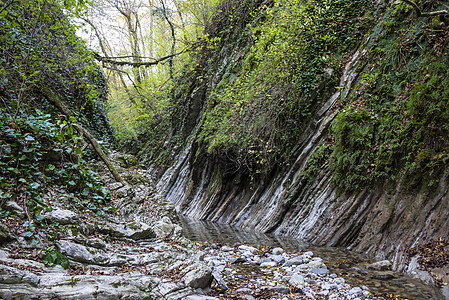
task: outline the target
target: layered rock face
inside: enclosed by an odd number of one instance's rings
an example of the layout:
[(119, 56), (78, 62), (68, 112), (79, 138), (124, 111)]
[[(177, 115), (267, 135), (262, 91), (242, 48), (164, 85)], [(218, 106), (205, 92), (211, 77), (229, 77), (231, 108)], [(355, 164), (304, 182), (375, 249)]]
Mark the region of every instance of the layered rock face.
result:
[[(410, 192), (405, 177), (397, 179), (393, 187), (386, 188), (383, 184), (373, 186), (360, 190), (346, 192), (336, 188), (329, 170), (324, 166), (312, 183), (306, 180), (303, 175), (312, 156), (327, 135), (338, 112), (337, 102), (348, 97), (357, 82), (361, 80), (360, 72), (368, 63), (366, 54), (371, 50), (368, 45), (374, 37), (368, 37), (365, 41), (345, 64), (340, 80), (340, 88), (323, 103), (303, 126), (303, 134), (297, 143), (293, 153), (294, 163), (287, 168), (274, 170), (270, 175), (259, 181), (251, 184), (238, 173), (229, 173), (226, 161), (217, 156), (204, 154), (195, 141), (197, 130), (192, 130), (190, 142), (177, 157), (176, 161), (160, 178), (157, 186), (159, 191), (169, 200), (174, 203), (179, 212), (190, 217), (236, 225), (245, 228), (254, 228), (259, 231), (280, 234), (307, 240), (320, 245), (343, 246), (383, 259), (387, 258), (393, 261), (394, 268), (403, 270), (408, 262), (404, 254), (409, 247), (437, 238), (448, 238), (449, 212), (449, 198), (447, 192), (448, 180), (446, 175), (442, 175), (431, 193), (427, 191)], [(196, 122), (201, 125), (201, 115)], [(221, 62), (226, 65), (226, 59)]]

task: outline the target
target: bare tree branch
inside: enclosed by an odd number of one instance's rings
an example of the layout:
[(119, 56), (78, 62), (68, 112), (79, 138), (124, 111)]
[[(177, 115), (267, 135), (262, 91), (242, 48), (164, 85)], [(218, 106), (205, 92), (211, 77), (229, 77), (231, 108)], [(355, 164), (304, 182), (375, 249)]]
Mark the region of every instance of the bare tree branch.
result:
[(9, 7), (14, 1), (13, 0), (11, 1), (1, 8), (3, 9), (0, 10), (0, 14), (1, 13)]
[(87, 24), (91, 26), (94, 31), (95, 34), (99, 42), (100, 47), (104, 55), (107, 55), (106, 47), (105, 46), (103, 43), (103, 41), (99, 32), (97, 28), (88, 18), (82, 17), (80, 18), (87, 23)]
[(183, 53), (188, 50), (184, 48), (184, 50), (177, 53), (171, 54), (158, 59), (154, 59), (154, 61), (146, 62), (135, 62), (121, 61), (117, 61), (108, 57), (103, 57), (99, 55), (100, 54), (94, 52), (93, 54), (95, 59), (104, 63), (110, 64), (118, 66), (130, 66), (134, 67), (147, 66), (151, 66), (156, 65), (166, 60), (170, 59)]
[(173, 80), (174, 77), (173, 72), (173, 55), (175, 51), (176, 43), (176, 39), (174, 26), (173, 24), (168, 17), (167, 12), (167, 11), (164, 0), (160, 0), (163, 10), (163, 15), (170, 27), (172, 39), (171, 55), (172, 55), (169, 59), (169, 74), (171, 79)]
[(412, 6), (414, 9), (418, 17), (429, 17), (443, 15), (449, 15), (449, 11), (448, 10), (444, 10), (429, 12), (422, 12), (421, 10), (415, 2), (411, 0), (400, 0)]
[(122, 84), (129, 99), (131, 103), (136, 104), (124, 80), (122, 74), (126, 75), (134, 88), (134, 89), (139, 95), (139, 96), (143, 97), (143, 96), (140, 91), (143, 88), (140, 86), (135, 84), (135, 83), (128, 72), (113, 67), (107, 66), (104, 65), (103, 67), (109, 70), (117, 72)]

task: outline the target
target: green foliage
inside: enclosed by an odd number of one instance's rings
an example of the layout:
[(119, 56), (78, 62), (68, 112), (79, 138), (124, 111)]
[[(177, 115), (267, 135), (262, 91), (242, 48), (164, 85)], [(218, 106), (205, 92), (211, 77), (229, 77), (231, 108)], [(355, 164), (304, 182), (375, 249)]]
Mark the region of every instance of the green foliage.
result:
[(379, 183), (395, 182), (400, 178), (405, 180), (411, 190), (418, 188), (430, 191), (432, 186), (436, 184), (449, 160), (449, 116), (448, 103), (449, 99), (448, 46), (447, 30), (435, 35), (422, 21), (404, 21), (403, 11), (387, 12), (387, 17), (378, 25), (382, 30), (374, 33), (372, 38), (376, 43), (371, 44), (371, 51), (369, 56), (365, 58), (368, 63), (361, 72), (359, 81), (355, 89), (342, 105), (332, 129), (332, 136), (335, 140), (330, 161), (335, 183), (343, 190), (356, 190)]
[(44, 254), (43, 257), (44, 263), (50, 266), (57, 264), (61, 265), (64, 269), (66, 269), (70, 266), (70, 262), (67, 257), (60, 252), (60, 251), (55, 248), (55, 246), (50, 246), (44, 250)]
[(334, 133), (335, 143), (333, 149), (333, 154), (334, 160), (332, 161), (331, 168), (333, 170), (337, 185), (344, 187), (346, 184), (357, 189), (366, 185), (371, 176), (370, 174), (373, 170), (374, 153), (372, 150), (374, 145), (372, 144), (375, 132), (376, 122), (376, 116), (365, 109), (355, 109), (351, 107), (347, 110), (343, 110), (338, 116), (334, 124), (332, 129)]
[(49, 114), (44, 114), (36, 109), (35, 115), (22, 110), (14, 111), (9, 106), (0, 108), (0, 144), (2, 155), (0, 159), (0, 185), (3, 196), (16, 201), (23, 201), (28, 205), (28, 209), (37, 217), (42, 211), (51, 209), (51, 202), (58, 189), (66, 190), (79, 197), (87, 200), (85, 204), (90, 209), (97, 210), (97, 206), (106, 204), (110, 196), (108, 192), (102, 188), (103, 184), (95, 173), (91, 171), (84, 160), (80, 159), (82, 152), (80, 138), (72, 125), (61, 116), (57, 115), (53, 117)]
[(166, 88), (161, 90), (149, 83), (141, 83), (141, 88), (139, 93), (130, 90), (126, 91), (122, 89), (112, 92), (109, 101), (108, 115), (112, 125), (115, 129), (117, 139), (120, 147), (141, 145), (142, 141), (152, 144), (150, 148), (155, 148), (157, 143), (164, 140), (164, 135), (169, 127), (170, 97), (170, 89)]
[(113, 141), (113, 135), (104, 113), (103, 107), (107, 92), (106, 84), (102, 71), (94, 62), (90, 52), (86, 48), (83, 42), (74, 34), (74, 29), (66, 19), (56, 1), (27, 0), (19, 2), (14, 1), (3, 10), (0, 15), (0, 90), (14, 109), (19, 109), (23, 106), (34, 105), (44, 110), (49, 107), (42, 107), (42, 97), (40, 93), (40, 87), (49, 86), (61, 95), (66, 105), (71, 108), (84, 125), (101, 137), (107, 138)]
[[(265, 173), (270, 171), (275, 164), (288, 163), (288, 158), (297, 140), (302, 133), (302, 125), (312, 114), (319, 103), (326, 98), (336, 85), (341, 63), (359, 43), (372, 21), (364, 14), (368, 8), (367, 1), (312, 1), (304, 2), (293, 0), (276, 1), (273, 7), (264, 7), (250, 13), (253, 19), (247, 22), (245, 33), (250, 33), (249, 39), (250, 43), (245, 50), (234, 50), (247, 53), (244, 59), (232, 61), (221, 80), (210, 96), (206, 114), (199, 137), (209, 153), (226, 153), (239, 167), (244, 166), (252, 173)], [(231, 26), (224, 29), (229, 31), (234, 26), (241, 26), (239, 22), (232, 23), (233, 14), (230, 14)], [(220, 37), (223, 45), (228, 38), (221, 33), (215, 33)]]
[[(41, 90), (45, 88), (57, 92), (64, 103), (81, 122), (99, 137), (112, 139), (112, 132), (102, 109), (107, 90), (103, 73), (95, 63), (83, 42), (75, 36), (73, 28), (61, 11), (70, 7), (60, 7), (56, 1), (25, 0), (27, 1), (12, 1), (0, 11), (0, 204), (12, 199), (25, 210), (27, 219), (18, 233), (33, 247), (41, 248), (48, 246), (48, 241), (56, 238), (56, 225), (48, 223), (42, 216), (46, 212), (51, 211), (54, 205), (67, 199), (81, 199), (80, 204), (98, 214), (103, 214), (110, 209), (110, 195), (97, 175), (91, 171), (86, 161), (93, 156), (73, 125), (73, 120), (61, 115), (47, 100)], [(44, 261), (49, 264), (60, 264), (64, 267), (68, 267), (68, 260), (52, 247), (45, 249)], [(18, 217), (5, 210), (0, 209), (0, 218), (14, 218)], [(77, 5), (83, 1), (72, 1), (66, 5)]]

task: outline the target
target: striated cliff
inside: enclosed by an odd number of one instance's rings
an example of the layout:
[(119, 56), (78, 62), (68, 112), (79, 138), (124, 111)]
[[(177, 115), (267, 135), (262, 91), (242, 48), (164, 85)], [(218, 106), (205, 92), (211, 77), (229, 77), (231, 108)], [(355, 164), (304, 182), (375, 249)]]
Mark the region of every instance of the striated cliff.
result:
[[(179, 99), (185, 111), (178, 114), (178, 121), (186, 126), (177, 129), (186, 141), (174, 157), (174, 163), (159, 177), (158, 188), (176, 207), (179, 212), (193, 218), (209, 220), (304, 239), (320, 245), (343, 246), (380, 258), (392, 259), (396, 269), (404, 269), (408, 262), (405, 254), (408, 248), (432, 240), (448, 238), (449, 214), (448, 178), (446, 170), (447, 130), (442, 124), (446, 121), (448, 46), (449, 29), (443, 18), (418, 18), (411, 8), (400, 2), (356, 1), (357, 7), (347, 7), (348, 12), (335, 22), (344, 34), (343, 39), (338, 35), (321, 42), (325, 45), (337, 40), (338, 46), (329, 46), (329, 52), (320, 53), (323, 64), (313, 64), (309, 58), (304, 68), (291, 71), (302, 74), (313, 67), (319, 70), (313, 77), (311, 90), (302, 89), (288, 99), (299, 98), (294, 109), (307, 109), (307, 114), (286, 116), (285, 111), (275, 115), (272, 110), (285, 104), (274, 99), (286, 96), (272, 87), (288, 89), (287, 81), (292, 78), (277, 78), (274, 84), (266, 73), (262, 81), (252, 85), (241, 78), (257, 73), (276, 71), (263, 65), (256, 49), (267, 35), (265, 25), (282, 14), (272, 2), (245, 2), (252, 10), (259, 9), (256, 17), (248, 13), (236, 25), (231, 22), (237, 11), (223, 8), (219, 25), (234, 29), (209, 28), (210, 38), (216, 37), (214, 48), (199, 55), (197, 68), (202, 70), (201, 76), (192, 76), (188, 87)], [(260, 95), (254, 96), (237, 109), (230, 102), (223, 90), (237, 98), (242, 97), (237, 89), (265, 88), (265, 96), (269, 101), (263, 102)], [(296, 47), (302, 57), (307, 57), (312, 48), (299, 43)], [(345, 23), (361, 24), (355, 33), (344, 28)], [(245, 29), (252, 28), (253, 36), (242, 43)], [(281, 149), (273, 160), (266, 158), (277, 145)], [(337, 0), (340, 13), (349, 3)], [(426, 6), (422, 10), (436, 10), (438, 2)], [(310, 83), (294, 76), (295, 85)], [(246, 109), (244, 105), (262, 107), (256, 112)], [(228, 107), (230, 114), (220, 114), (219, 107)], [(287, 139), (278, 139), (273, 132), (282, 133)], [(251, 63), (251, 57), (258, 57), (255, 68)], [(246, 136), (249, 140), (236, 141), (239, 135)], [(286, 61), (275, 60), (272, 64), (278, 66)], [(290, 129), (290, 122), (294, 117), (298, 120)], [(275, 36), (289, 39), (278, 32)], [(255, 22), (261, 25), (254, 31)], [(272, 102), (279, 106), (270, 107)]]

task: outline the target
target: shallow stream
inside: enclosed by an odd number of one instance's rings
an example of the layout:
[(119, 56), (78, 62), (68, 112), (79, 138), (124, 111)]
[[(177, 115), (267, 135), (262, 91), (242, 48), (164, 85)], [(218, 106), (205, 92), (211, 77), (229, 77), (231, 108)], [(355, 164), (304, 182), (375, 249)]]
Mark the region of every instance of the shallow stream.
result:
[(248, 245), (253, 245), (275, 247), (281, 247), (287, 251), (312, 251), (316, 256), (321, 257), (332, 273), (335, 273), (344, 278), (349, 283), (358, 286), (367, 286), (371, 291), (377, 295), (391, 295), (412, 300), (420, 300), (427, 299), (444, 300), (449, 298), (445, 297), (439, 288), (425, 284), (401, 273), (387, 271), (383, 272), (369, 270), (365, 267), (374, 261), (363, 255), (352, 252), (342, 248), (328, 247), (321, 247), (310, 245), (304, 242), (293, 239), (288, 239), (273, 235), (260, 233), (248, 230), (244, 230), (224, 224), (215, 223), (206, 221), (200, 221), (182, 217), (183, 228), (185, 236), (193, 241), (206, 242), (213, 244), (234, 244), (238, 243)]

